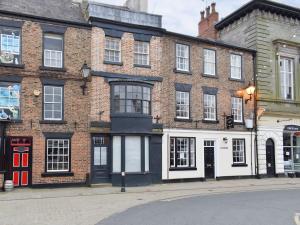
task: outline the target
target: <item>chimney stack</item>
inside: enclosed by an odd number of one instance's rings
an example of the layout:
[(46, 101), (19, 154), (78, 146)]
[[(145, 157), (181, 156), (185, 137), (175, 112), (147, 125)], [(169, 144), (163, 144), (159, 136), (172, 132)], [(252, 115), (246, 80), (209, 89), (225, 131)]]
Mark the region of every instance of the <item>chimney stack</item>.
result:
[(216, 3), (212, 3), (210, 7), (209, 5), (206, 9), (206, 12), (202, 11), (201, 12), (201, 20), (198, 25), (198, 36), (201, 37), (213, 39), (217, 39), (217, 30), (215, 29), (215, 25), (219, 20), (219, 14), (216, 10)]

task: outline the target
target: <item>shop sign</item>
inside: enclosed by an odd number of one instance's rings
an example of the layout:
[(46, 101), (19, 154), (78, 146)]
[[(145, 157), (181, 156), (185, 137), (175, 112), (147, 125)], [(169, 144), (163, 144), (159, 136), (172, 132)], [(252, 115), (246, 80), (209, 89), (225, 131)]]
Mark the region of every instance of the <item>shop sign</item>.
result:
[(300, 126), (294, 125), (287, 125), (289, 126), (285, 126), (284, 130), (287, 131), (299, 131), (300, 133)]

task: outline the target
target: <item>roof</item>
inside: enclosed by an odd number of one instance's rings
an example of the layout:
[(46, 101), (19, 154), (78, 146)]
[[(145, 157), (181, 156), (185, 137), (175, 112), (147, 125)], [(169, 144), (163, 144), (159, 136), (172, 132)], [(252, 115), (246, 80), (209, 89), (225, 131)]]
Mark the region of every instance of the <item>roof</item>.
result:
[(81, 11), (80, 5), (77, 3), (72, 3), (72, 0), (0, 0), (0, 12), (10, 12), (16, 14), (21, 14), (29, 16), (41, 17), (49, 19), (59, 20), (66, 21), (81, 23), (86, 23), (86, 22)]
[(275, 13), (300, 20), (300, 8), (294, 7), (280, 3), (268, 0), (253, 0), (248, 3), (244, 5), (240, 8), (216, 24), (215, 27), (218, 30), (220, 30), (237, 20), (256, 9), (264, 10), (273, 13)]

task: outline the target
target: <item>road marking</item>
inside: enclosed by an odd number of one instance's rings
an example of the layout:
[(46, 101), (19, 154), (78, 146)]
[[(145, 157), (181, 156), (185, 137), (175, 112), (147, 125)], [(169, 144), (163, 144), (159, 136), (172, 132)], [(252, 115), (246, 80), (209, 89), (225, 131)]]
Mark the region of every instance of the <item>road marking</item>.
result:
[(296, 225), (300, 225), (300, 213), (296, 213), (295, 216), (294, 220), (295, 218), (295, 221)]

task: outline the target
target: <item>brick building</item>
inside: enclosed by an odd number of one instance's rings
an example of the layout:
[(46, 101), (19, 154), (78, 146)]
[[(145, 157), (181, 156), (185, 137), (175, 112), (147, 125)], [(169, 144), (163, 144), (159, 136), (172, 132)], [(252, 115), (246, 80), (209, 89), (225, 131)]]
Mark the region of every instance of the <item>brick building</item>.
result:
[(91, 29), (82, 17), (80, 7), (68, 0), (59, 1), (19, 0), (14, 1), (4, 0), (0, 2), (0, 32), (1, 38), (0, 53), (0, 104), (1, 130), (0, 171), (3, 171), (0, 179), (13, 180), (14, 186), (35, 186), (48, 184), (85, 183), (90, 164), (89, 158), (90, 146), (88, 129), (89, 113), (89, 94), (83, 95), (81, 87), (84, 83), (80, 70), (85, 61), (90, 65), (90, 57)]

